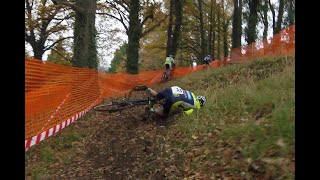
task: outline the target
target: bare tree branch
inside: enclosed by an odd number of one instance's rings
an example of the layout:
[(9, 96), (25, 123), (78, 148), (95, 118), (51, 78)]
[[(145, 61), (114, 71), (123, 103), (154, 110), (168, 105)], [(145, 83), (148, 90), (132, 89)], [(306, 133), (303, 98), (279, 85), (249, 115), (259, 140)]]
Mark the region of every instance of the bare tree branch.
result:
[(115, 2), (118, 4), (111, 3), (113, 2), (108, 2), (107, 0), (107, 3), (109, 3), (111, 7), (115, 9), (115, 11), (116, 9), (118, 13), (122, 20), (124, 18), (128, 23), (129, 21), (126, 16), (126, 13), (124, 12), (119, 8), (118, 9), (117, 4), (119, 5), (123, 7), (127, 12), (128, 14), (129, 12), (129, 11), (128, 7), (125, 7), (121, 2), (117, 1)]
[(259, 21), (260, 21), (264, 22), (263, 17), (264, 17), (262, 13), (263, 12), (258, 11), (258, 17)]
[(50, 23), (54, 17), (58, 13), (59, 9), (60, 8), (56, 8), (53, 13), (48, 16), (47, 19), (47, 20), (42, 21), (42, 25), (40, 29), (40, 41), (45, 41), (45, 39), (49, 36), (47, 35), (46, 34), (46, 30)]
[[(113, 0), (113, 2), (108, 0), (106, 0), (106, 3), (110, 4), (111, 6), (112, 7), (118, 10), (120, 8), (116, 7), (116, 4), (120, 5), (123, 9), (124, 8), (129, 14), (129, 11), (128, 4), (127, 4), (124, 2), (117, 0)], [(114, 2), (117, 4), (112, 3)]]
[(56, 5), (65, 5), (72, 8), (73, 10), (81, 13), (85, 12), (85, 9), (79, 7), (72, 3), (68, 2), (65, 0), (52, 0), (52, 2)]
[(157, 23), (151, 27), (147, 30), (146, 30), (142, 33), (141, 37), (143, 37), (148, 34), (148, 33), (152, 31), (161, 25), (161, 23), (165, 21), (167, 19), (168, 15), (165, 15), (165, 17)]
[(124, 21), (125, 20), (128, 24), (129, 22), (129, 21), (125, 13), (119, 10), (118, 9), (118, 13), (122, 21)]
[(107, 13), (95, 13), (98, 15), (106, 15), (111, 17), (119, 21), (121, 21), (121, 19), (111, 14)]
[(25, 40), (30, 43), (31, 39), (30, 34), (29, 36), (26, 32), (25, 35)]
[(72, 60), (67, 58), (64, 56), (59, 52), (54, 49), (50, 49), (55, 52), (61, 57), (66, 60), (70, 62), (72, 62)]
[(129, 30), (129, 29), (125, 23), (121, 15), (120, 14), (120, 18), (117, 17), (111, 14), (107, 13), (97, 13), (95, 14), (102, 15), (106, 15), (111, 17), (119, 21), (120, 23), (121, 21), (121, 23), (124, 27), (126, 29), (127, 35)]
[[(31, 21), (32, 19), (32, 14), (33, 0), (31, 5), (30, 6), (29, 0), (26, 0), (26, 7), (28, 19)], [(30, 34), (29, 38), (34, 39), (35, 39), (34, 27), (32, 23), (32, 22), (29, 24), (28, 24), (30, 28)]]
[(149, 19), (153, 19), (153, 14), (149, 14), (151, 15), (146, 16), (143, 21), (142, 20), (141, 26), (143, 26), (145, 22)]
[(47, 37), (51, 35), (52, 34), (53, 34), (62, 30), (64, 30), (65, 27), (60, 26), (60, 27), (55, 26), (55, 27), (52, 28), (48, 31), (47, 31), (46, 35), (47, 33)]
[(197, 46), (197, 43), (191, 39), (187, 39), (189, 40), (185, 40), (185, 43), (180, 43), (184, 45), (183, 47), (181, 44), (181, 48), (185, 48), (200, 54), (200, 52), (196, 46)]
[(70, 37), (65, 37), (58, 40), (53, 43), (49, 46), (46, 46), (44, 49), (44, 51), (46, 51), (50, 49), (56, 45), (54, 44), (56, 44), (66, 39), (69, 39), (74, 37), (72, 36), (68, 36)]
[[(61, 21), (73, 18), (74, 17), (75, 17), (74, 13), (73, 15), (70, 15), (63, 18), (52, 18), (52, 20), (61, 20)], [(49, 18), (41, 18), (41, 20), (49, 20)]]

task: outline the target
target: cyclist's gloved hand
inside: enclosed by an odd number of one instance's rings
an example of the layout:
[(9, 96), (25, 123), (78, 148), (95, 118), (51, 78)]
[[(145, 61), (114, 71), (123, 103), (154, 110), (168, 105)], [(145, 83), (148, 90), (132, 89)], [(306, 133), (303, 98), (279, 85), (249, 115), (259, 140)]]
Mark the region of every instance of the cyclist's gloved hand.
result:
[(155, 112), (155, 109), (154, 108), (150, 108), (150, 112)]
[(133, 87), (133, 90), (138, 91), (146, 90), (149, 88), (145, 85), (139, 85), (141, 86), (137, 86)]

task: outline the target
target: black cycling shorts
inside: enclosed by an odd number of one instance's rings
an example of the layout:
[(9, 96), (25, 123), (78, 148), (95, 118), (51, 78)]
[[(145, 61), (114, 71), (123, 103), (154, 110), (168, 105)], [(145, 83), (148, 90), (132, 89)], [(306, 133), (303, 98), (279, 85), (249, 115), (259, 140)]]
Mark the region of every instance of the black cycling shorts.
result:
[(170, 68), (169, 64), (165, 64), (165, 68), (167, 69), (171, 69)]

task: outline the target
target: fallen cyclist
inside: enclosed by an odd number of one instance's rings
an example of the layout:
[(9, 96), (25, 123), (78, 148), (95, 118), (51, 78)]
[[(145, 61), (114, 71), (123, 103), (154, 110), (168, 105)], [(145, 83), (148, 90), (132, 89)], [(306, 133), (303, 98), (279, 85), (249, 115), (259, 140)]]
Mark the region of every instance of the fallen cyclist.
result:
[(169, 114), (173, 113), (177, 111), (181, 108), (183, 110), (184, 114), (189, 115), (194, 111), (201, 108), (205, 104), (206, 100), (207, 99), (203, 96), (195, 96), (191, 91), (185, 90), (177, 86), (173, 86), (168, 88), (163, 89), (162, 91), (158, 92), (146, 86), (141, 86), (140, 85), (139, 90), (145, 90), (151, 95), (157, 99), (160, 100), (164, 99), (165, 100), (164, 105), (163, 103), (161, 108), (161, 106), (156, 108), (151, 108), (150, 111), (155, 113), (161, 117), (165, 118), (169, 116)]

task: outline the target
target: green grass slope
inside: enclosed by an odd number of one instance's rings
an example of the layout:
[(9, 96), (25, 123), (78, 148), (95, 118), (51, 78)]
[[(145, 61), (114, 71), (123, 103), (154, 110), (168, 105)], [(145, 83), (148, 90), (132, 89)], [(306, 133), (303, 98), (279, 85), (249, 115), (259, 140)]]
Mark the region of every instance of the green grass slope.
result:
[[(206, 96), (208, 100), (205, 106), (195, 114), (180, 117), (168, 132), (167, 139), (172, 139), (170, 145), (174, 152), (192, 152), (188, 156), (184, 156), (182, 164), (186, 166), (186, 170), (197, 172), (200, 178), (202, 174), (205, 179), (218, 172), (238, 177), (241, 176), (264, 178), (270, 177), (278, 179), (294, 179), (295, 143), (295, 80), (294, 57), (283, 57), (274, 59), (266, 59), (239, 65), (234, 65), (214, 70), (205, 71), (171, 82), (171, 85), (177, 85), (191, 90), (198, 94)], [(195, 176), (196, 173), (189, 174)]]

